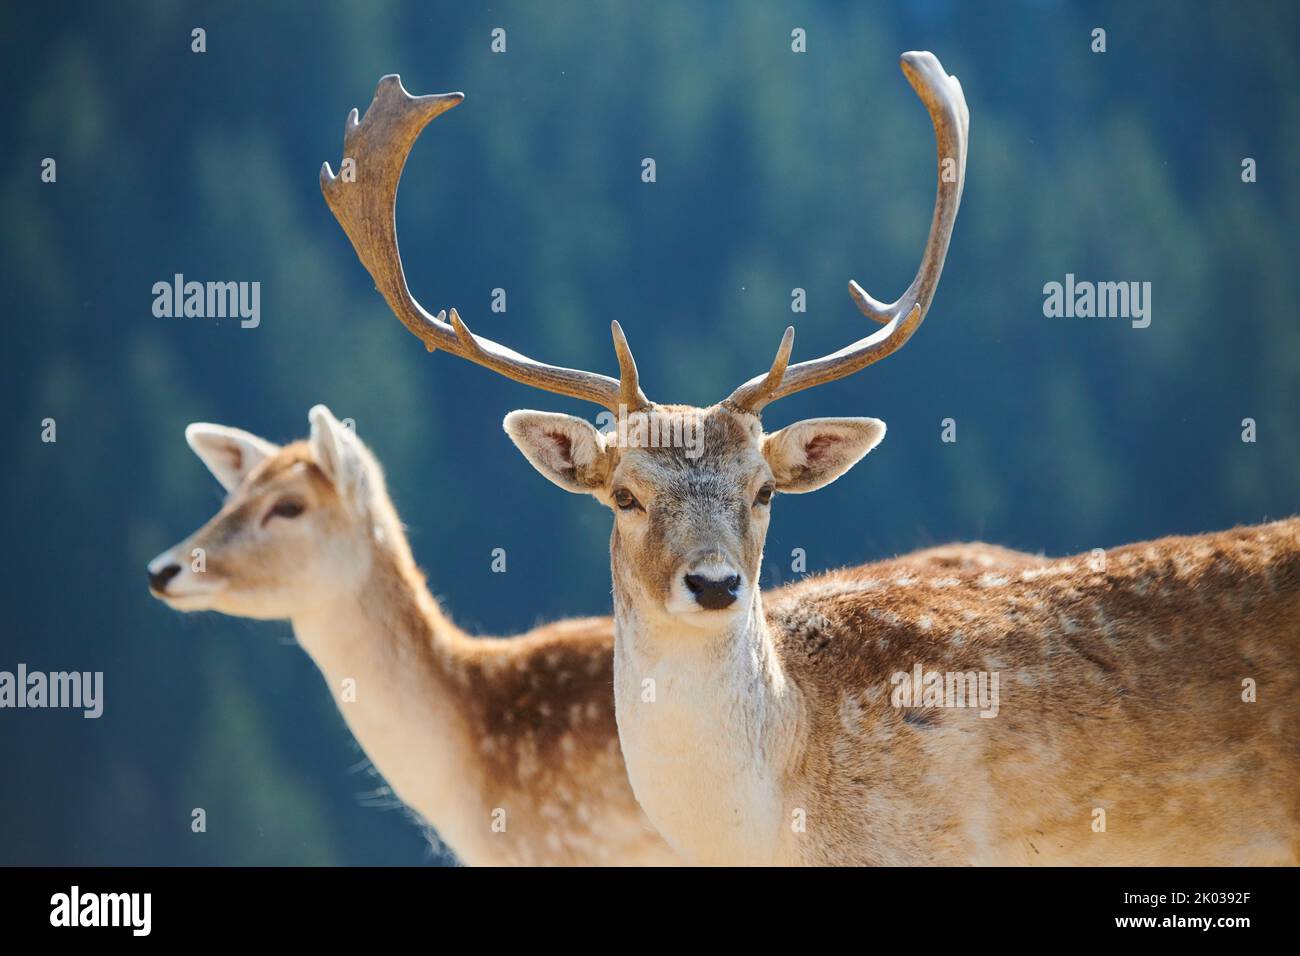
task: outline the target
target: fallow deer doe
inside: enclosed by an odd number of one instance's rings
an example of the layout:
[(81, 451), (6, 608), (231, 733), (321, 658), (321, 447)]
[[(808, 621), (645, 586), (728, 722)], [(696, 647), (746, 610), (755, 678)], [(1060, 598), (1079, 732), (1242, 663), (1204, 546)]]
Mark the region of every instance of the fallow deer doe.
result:
[[(384, 78), (363, 121), (350, 116), (344, 153), (357, 161), (357, 184), (321, 172), (326, 199), (397, 317), (425, 343), (540, 389), (593, 402), (643, 427), (688, 415), (703, 435), (702, 455), (676, 447), (626, 447), (580, 418), (528, 411), (508, 415), (504, 427), (534, 467), (562, 489), (591, 495), (615, 511), (611, 558), (615, 605), (615, 692), (619, 732), (633, 790), (660, 833), (689, 862), (849, 864), (1216, 863), (1297, 862), (1300, 836), (1300, 520), (1128, 546), (1109, 552), (1103, 568), (1086, 558), (1067, 558), (1012, 572), (963, 571), (941, 576), (886, 572), (870, 565), (820, 576), (762, 601), (757, 579), (773, 494), (810, 492), (837, 479), (881, 441), (886, 427), (875, 418), (813, 419), (765, 434), (759, 415), (775, 399), (850, 375), (896, 351), (915, 333), (929, 307), (944, 261), (964, 182), (969, 117), (961, 87), (930, 53), (907, 53), (900, 64), (935, 124), (939, 182), (930, 233), (917, 275), (900, 300), (884, 305), (850, 282), (857, 308), (884, 328), (828, 356), (789, 366), (794, 329), (787, 329), (771, 368), (708, 408), (652, 404), (641, 390), (633, 357), (618, 322), (611, 323), (620, 378), (542, 364), (471, 333), (455, 311), (430, 315), (412, 298), (401, 269), (392, 208), (405, 156), (424, 125), (462, 99), (459, 94), (410, 98), (395, 77)], [(949, 697), (956, 676), (1000, 677), (1000, 702), (993, 720)], [(899, 697), (900, 681), (918, 670), (940, 676), (937, 694)]]
[[(612, 701), (612, 623), (608, 617), (565, 620), (507, 639), (471, 639), (447, 617), (427, 589), (388, 493), (381, 468), (369, 450), (322, 405), (310, 411), (311, 438), (281, 447), (239, 429), (195, 422), (186, 429), (187, 442), (230, 494), (220, 512), (189, 538), (155, 558), (149, 567), (151, 591), (179, 611), (212, 610), (240, 617), (291, 620), (297, 640), (319, 668), (357, 741), (400, 799), (424, 819), (462, 862), (473, 865), (542, 864), (671, 864), (676, 857), (650, 827), (631, 793), (617, 738)], [(192, 570), (193, 549), (204, 551), (203, 571)]]
[[(148, 566), (151, 592), (178, 611), (210, 610), (250, 618), (291, 620), (297, 639), (322, 672), (356, 739), (399, 797), (429, 825), (462, 862), (473, 864), (670, 864), (676, 856), (657, 838), (631, 793), (617, 738), (613, 706), (613, 621), (608, 616), (563, 620), (508, 639), (471, 638), (453, 624), (426, 588), (372, 452), (322, 405), (310, 411), (311, 439), (281, 447), (240, 429), (197, 422), (186, 428), (187, 442), (230, 495), (219, 513), (188, 539), (161, 554)], [(1040, 564), (1035, 556), (975, 543), (939, 546), (881, 565), (913, 573), (944, 573), (952, 567), (1012, 568)], [(202, 571), (194, 571), (193, 550), (203, 551)]]

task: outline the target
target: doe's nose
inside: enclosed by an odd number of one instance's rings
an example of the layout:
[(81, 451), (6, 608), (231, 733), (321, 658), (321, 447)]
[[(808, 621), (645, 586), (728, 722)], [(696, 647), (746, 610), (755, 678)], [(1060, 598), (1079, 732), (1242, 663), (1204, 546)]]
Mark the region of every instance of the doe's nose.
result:
[(685, 585), (702, 607), (711, 610), (725, 609), (735, 602), (740, 584), (740, 577), (736, 574), (720, 578), (710, 578), (700, 574), (689, 573), (684, 576)]
[(182, 570), (178, 563), (171, 563), (155, 571), (152, 567), (147, 569), (150, 589), (160, 593), (165, 591), (168, 583)]

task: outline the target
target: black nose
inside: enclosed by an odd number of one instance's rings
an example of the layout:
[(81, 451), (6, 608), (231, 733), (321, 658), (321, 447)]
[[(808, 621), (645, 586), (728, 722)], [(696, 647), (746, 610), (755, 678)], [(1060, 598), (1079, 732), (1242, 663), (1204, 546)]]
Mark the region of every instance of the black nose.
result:
[(164, 592), (168, 583), (181, 571), (180, 565), (174, 563), (166, 566), (158, 571), (148, 570), (149, 584), (152, 591), (159, 592)]
[(687, 587), (701, 606), (711, 610), (724, 609), (735, 602), (740, 583), (738, 574), (718, 579), (711, 579), (699, 574), (686, 574), (684, 580)]

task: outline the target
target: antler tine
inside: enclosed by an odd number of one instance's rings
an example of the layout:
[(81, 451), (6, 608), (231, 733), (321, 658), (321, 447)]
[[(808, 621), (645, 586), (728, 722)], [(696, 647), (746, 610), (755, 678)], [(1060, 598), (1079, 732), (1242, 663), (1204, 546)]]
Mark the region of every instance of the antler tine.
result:
[(885, 327), (829, 356), (802, 362), (788, 369), (778, 385), (771, 385), (771, 373), (751, 379), (733, 392), (726, 403), (757, 414), (769, 403), (786, 395), (847, 376), (893, 353), (908, 341), (927, 313), (943, 267), (964, 184), (968, 139), (969, 113), (959, 81), (945, 72), (939, 60), (930, 52), (908, 52), (901, 57), (900, 67), (930, 114), (935, 130), (938, 160), (938, 187), (930, 231), (918, 272), (903, 296), (889, 305), (875, 300), (853, 280), (848, 288), (861, 313)]
[[(590, 401), (616, 412), (629, 394), (643, 405), (649, 404), (636, 385), (635, 365), (624, 340), (618, 344), (621, 381), (596, 373), (544, 364), (471, 332), (454, 309), (448, 324), (445, 311), (431, 316), (411, 294), (404, 275), (396, 233), (395, 202), (401, 175), (413, 144), (428, 123), (464, 100), (461, 92), (414, 97), (405, 90), (398, 75), (390, 73), (380, 80), (373, 100), (360, 120), (352, 109), (345, 126), (344, 165), (337, 177), (325, 162), (319, 175), (324, 198), (397, 318), (431, 350), (442, 349), (519, 382), (548, 391)], [(631, 368), (631, 392), (627, 391), (627, 368)], [(349, 176), (348, 159), (353, 161)]]
[(638, 411), (651, 404), (639, 387), (639, 376), (635, 361), (620, 324), (617, 320), (613, 320), (610, 326), (620, 370), (620, 402), (629, 411)]
[(767, 373), (750, 381), (747, 385), (757, 385), (742, 404), (736, 400), (740, 390), (722, 403), (733, 405), (741, 411), (751, 411), (759, 409), (773, 400), (785, 376), (792, 351), (795, 332), (794, 326), (788, 326), (784, 333), (771, 367)]

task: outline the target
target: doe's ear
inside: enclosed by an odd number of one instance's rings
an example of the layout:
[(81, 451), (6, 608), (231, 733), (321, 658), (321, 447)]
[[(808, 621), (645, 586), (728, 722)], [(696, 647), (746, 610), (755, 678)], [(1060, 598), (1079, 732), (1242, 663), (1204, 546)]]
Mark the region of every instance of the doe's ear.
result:
[(503, 427), (511, 439), (529, 462), (546, 478), (565, 490), (575, 493), (592, 493), (604, 485), (608, 474), (609, 458), (603, 435), (590, 423), (574, 416), (527, 410), (513, 411), (504, 418)]
[(228, 493), (236, 489), (256, 466), (279, 450), (278, 446), (246, 431), (210, 423), (196, 422), (187, 426), (185, 432), (186, 442)]
[(774, 475), (777, 490), (786, 493), (803, 493), (813, 491), (832, 482), (846, 472), (878, 444), (885, 436), (886, 426), (882, 421), (870, 418), (819, 418), (798, 422), (764, 437), (763, 454)]
[(311, 428), (309, 443), (315, 461), (343, 498), (362, 502), (366, 485), (366, 471), (358, 440), (352, 430), (340, 422), (324, 404), (318, 404), (309, 411), (309, 420)]

